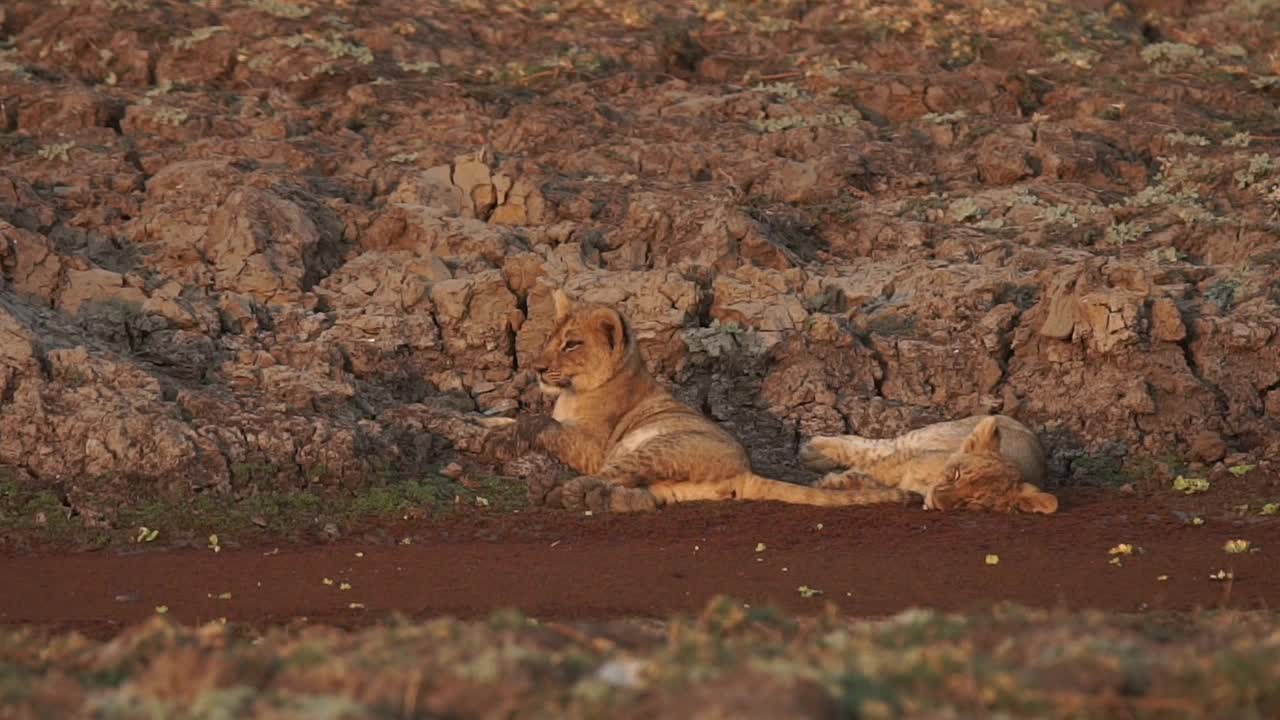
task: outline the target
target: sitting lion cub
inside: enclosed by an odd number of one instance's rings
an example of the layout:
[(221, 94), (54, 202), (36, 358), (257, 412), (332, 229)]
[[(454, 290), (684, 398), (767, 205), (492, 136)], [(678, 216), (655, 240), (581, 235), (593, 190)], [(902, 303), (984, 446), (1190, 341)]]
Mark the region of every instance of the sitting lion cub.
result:
[(653, 509), (664, 504), (701, 500), (769, 500), (820, 506), (846, 506), (909, 501), (915, 496), (904, 490), (886, 487), (845, 490), (818, 488), (772, 480), (753, 473), (743, 446), (728, 433), (661, 387), (648, 371), (625, 318), (613, 308), (594, 304), (573, 304), (559, 288), (553, 292), (556, 322), (535, 365), (543, 391), (556, 397), (552, 416), (525, 415), (489, 435), (485, 450), (501, 459), (510, 459), (533, 449), (544, 450), (583, 475), (560, 485), (530, 487), (534, 500), (571, 509), (630, 511)]
[(864, 477), (876, 486), (901, 488), (925, 496), (925, 509), (977, 509), (1050, 513), (1057, 511), (1058, 499), (1038, 489), (1046, 475), (1045, 451), (1031, 430), (1007, 415), (976, 416), (930, 425), (891, 439), (870, 439), (853, 435), (812, 437), (800, 450), (801, 463), (818, 472), (847, 467), (845, 472), (830, 474), (817, 483), (818, 487), (845, 488), (857, 486)]

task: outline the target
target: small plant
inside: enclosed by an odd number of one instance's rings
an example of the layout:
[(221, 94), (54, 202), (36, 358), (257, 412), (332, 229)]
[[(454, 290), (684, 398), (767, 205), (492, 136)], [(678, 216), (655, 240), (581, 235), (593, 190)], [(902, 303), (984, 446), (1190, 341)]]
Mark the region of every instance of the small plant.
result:
[(373, 55), (371, 50), (363, 45), (345, 40), (337, 33), (331, 32), (316, 41), (316, 45), (326, 51), (331, 59), (340, 59), (346, 57), (350, 57), (360, 64), (369, 64), (373, 62)]
[(73, 142), (67, 142), (41, 146), (37, 152), (38, 156), (46, 160), (60, 160), (64, 162), (69, 162), (69, 151), (76, 146)]
[(1114, 245), (1125, 245), (1138, 240), (1145, 236), (1150, 230), (1149, 226), (1144, 223), (1134, 222), (1122, 222), (1113, 224), (1107, 228), (1104, 238), (1107, 243)]
[(1197, 134), (1186, 134), (1179, 131), (1167, 133), (1165, 137), (1167, 142), (1172, 145), (1188, 145), (1202, 147), (1210, 145), (1210, 141), (1206, 138)]
[(1172, 489), (1178, 492), (1188, 495), (1196, 494), (1205, 492), (1210, 489), (1210, 484), (1208, 480), (1201, 478), (1190, 478), (1179, 475), (1172, 481)]
[(1143, 60), (1159, 73), (1173, 72), (1207, 65), (1203, 51), (1197, 47), (1181, 43), (1162, 42), (1149, 45), (1140, 52)]
[(1250, 541), (1243, 539), (1233, 539), (1226, 542), (1223, 547), (1224, 552), (1231, 554), (1241, 554), (1249, 551), (1251, 545)]
[(777, 117), (765, 117), (763, 113), (750, 124), (758, 132), (768, 134), (797, 128), (814, 127), (856, 127), (863, 117), (855, 110), (851, 109), (834, 113), (821, 113), (810, 116), (792, 115)]
[(1280, 514), (1280, 503), (1275, 503), (1273, 502), (1264, 504), (1260, 510), (1260, 515), (1267, 515), (1267, 516)]
[(188, 36), (171, 40), (171, 44), (175, 49), (184, 50), (190, 50), (196, 45), (203, 42), (218, 33), (228, 31), (227, 26), (215, 25), (196, 29)]
[[(1108, 550), (1108, 554), (1112, 556), (1108, 564), (1119, 566), (1123, 565), (1122, 557), (1130, 556), (1135, 552), (1135, 548), (1132, 544), (1126, 543), (1120, 543)], [(1140, 547), (1137, 551), (1141, 552)]]
[(298, 4), (281, 0), (251, 0), (250, 7), (277, 17), (288, 19), (298, 19), (308, 16), (311, 12), (311, 8)]
[(934, 124), (942, 125), (959, 121), (967, 117), (967, 112), (963, 110), (959, 110), (949, 113), (941, 114), (931, 112), (921, 116), (921, 120)]
[(1008, 203), (1010, 207), (1021, 206), (1036, 206), (1039, 202), (1039, 197), (1025, 188), (1018, 188), (1009, 198)]
[(1240, 132), (1235, 134), (1223, 141), (1223, 145), (1227, 147), (1235, 147), (1244, 148), (1248, 147), (1252, 139), (1250, 132)]
[(1260, 153), (1252, 156), (1247, 167), (1238, 170), (1232, 175), (1238, 189), (1248, 189), (1261, 183), (1266, 178), (1276, 171), (1278, 165), (1274, 157), (1264, 153)]
[(1084, 48), (1073, 50), (1065, 50), (1056, 54), (1051, 58), (1051, 62), (1065, 64), (1086, 70), (1091, 69), (1094, 65), (1101, 57), (1099, 53), (1090, 49)]
[(794, 83), (788, 82), (776, 82), (774, 83), (759, 83), (752, 88), (754, 91), (777, 96), (786, 99), (796, 99), (801, 95), (800, 91)]
[(982, 217), (983, 211), (976, 201), (968, 197), (958, 199), (950, 204), (948, 208), (948, 214), (955, 222), (965, 222), (972, 219), (977, 219)]
[(440, 69), (441, 64), (429, 61), (421, 61), (410, 63), (402, 62), (398, 64), (402, 71), (427, 75), (431, 74)]
[(1243, 464), (1230, 467), (1228, 471), (1235, 476), (1239, 477), (1249, 473), (1257, 466), (1253, 464)]
[(1080, 220), (1073, 210), (1071, 206), (1063, 204), (1046, 207), (1041, 213), (1041, 220), (1047, 224), (1064, 224), (1074, 228), (1079, 226)]
[(1240, 286), (1240, 282), (1233, 278), (1222, 278), (1209, 287), (1205, 294), (1205, 298), (1224, 312), (1228, 312), (1234, 305), (1236, 293)]
[(162, 124), (177, 127), (185, 123), (189, 116), (188, 111), (176, 108), (164, 107), (155, 110), (154, 115), (155, 119)]
[(797, 589), (802, 598), (809, 598), (824, 594), (824, 591), (810, 587), (806, 585), (800, 585)]

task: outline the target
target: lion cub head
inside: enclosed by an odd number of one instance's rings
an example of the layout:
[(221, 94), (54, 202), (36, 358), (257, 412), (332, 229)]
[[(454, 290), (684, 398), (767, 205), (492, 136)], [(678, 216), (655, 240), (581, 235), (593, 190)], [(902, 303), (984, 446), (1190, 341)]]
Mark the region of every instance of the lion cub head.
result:
[(550, 333), (534, 366), (543, 392), (553, 395), (567, 389), (582, 392), (598, 388), (617, 374), (635, 351), (634, 341), (626, 320), (615, 309), (602, 305), (583, 303), (574, 304), (561, 290), (557, 289), (552, 293), (555, 309), (556, 325)]
[(1023, 480), (1018, 468), (1000, 453), (1000, 431), (996, 417), (989, 417), (980, 422), (964, 442), (960, 449), (949, 457), (945, 466), (943, 482), (932, 488), (926, 498), (926, 506), (942, 510), (973, 509), (1006, 512), (1052, 513), (1057, 510), (1058, 502), (1056, 497)]

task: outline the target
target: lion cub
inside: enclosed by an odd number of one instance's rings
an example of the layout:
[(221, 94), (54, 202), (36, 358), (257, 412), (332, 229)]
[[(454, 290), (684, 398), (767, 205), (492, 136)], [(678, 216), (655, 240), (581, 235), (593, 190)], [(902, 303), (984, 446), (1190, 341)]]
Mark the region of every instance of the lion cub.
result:
[(845, 472), (830, 474), (816, 485), (829, 488), (855, 487), (865, 478), (875, 486), (900, 488), (924, 495), (926, 509), (982, 509), (1006, 512), (1054, 513), (1059, 505), (1056, 497), (1039, 489), (1046, 476), (1045, 452), (1036, 436), (1028, 428), (1008, 416), (976, 416), (930, 425), (891, 439), (870, 439), (853, 435), (812, 437), (800, 450), (801, 462), (811, 469), (822, 471), (845, 468)]
[(671, 395), (649, 373), (625, 317), (609, 306), (574, 303), (558, 288), (553, 293), (556, 322), (535, 365), (541, 389), (556, 398), (552, 415), (525, 415), (491, 433), (485, 450), (501, 459), (510, 459), (533, 449), (544, 450), (583, 475), (560, 485), (530, 487), (534, 500), (571, 509), (622, 511), (649, 510), (665, 504), (701, 500), (769, 500), (819, 506), (845, 506), (910, 501), (914, 495), (902, 489), (883, 487), (844, 490), (811, 487), (773, 480), (753, 473), (744, 447), (721, 427)]

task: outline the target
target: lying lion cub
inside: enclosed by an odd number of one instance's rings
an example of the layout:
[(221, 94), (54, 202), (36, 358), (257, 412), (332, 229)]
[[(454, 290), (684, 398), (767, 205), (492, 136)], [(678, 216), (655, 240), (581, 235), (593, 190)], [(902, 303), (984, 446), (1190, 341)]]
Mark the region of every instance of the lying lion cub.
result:
[(817, 488), (777, 481), (753, 474), (744, 448), (732, 436), (661, 387), (648, 371), (626, 320), (614, 308), (592, 304), (573, 304), (559, 288), (553, 292), (556, 323), (535, 366), (542, 390), (557, 397), (551, 417), (528, 414), (492, 433), (485, 443), (487, 452), (506, 460), (535, 448), (546, 451), (581, 474), (565, 483), (530, 487), (534, 500), (567, 508), (618, 511), (650, 510), (665, 504), (699, 500), (769, 500), (820, 506), (845, 506), (909, 501), (916, 496), (902, 489), (880, 487), (845, 490)]
[(830, 474), (817, 483), (818, 487), (845, 488), (857, 486), (864, 477), (874, 486), (900, 488), (925, 496), (925, 507), (943, 510), (966, 509), (1054, 513), (1059, 505), (1055, 497), (1038, 489), (1046, 476), (1045, 451), (1034, 434), (1018, 421), (1004, 415), (978, 416), (930, 425), (888, 440), (869, 439), (853, 435), (813, 437), (800, 450), (801, 461), (809, 468), (820, 471), (847, 468), (846, 472)]

